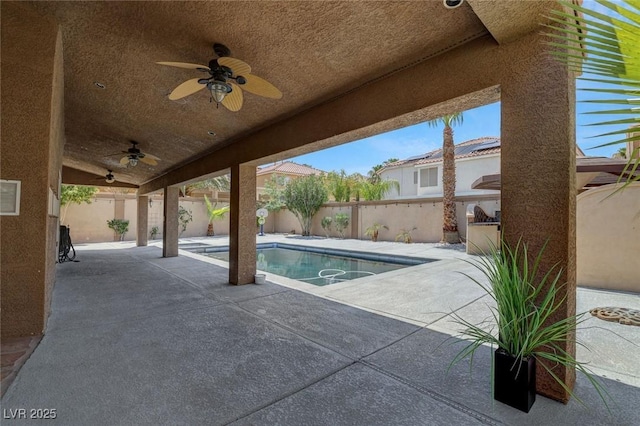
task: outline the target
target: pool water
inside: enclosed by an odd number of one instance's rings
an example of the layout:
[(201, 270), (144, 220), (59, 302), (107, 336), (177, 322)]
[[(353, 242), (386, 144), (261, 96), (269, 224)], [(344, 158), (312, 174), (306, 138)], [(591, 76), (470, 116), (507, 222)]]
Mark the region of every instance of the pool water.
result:
[[(319, 286), (327, 285), (404, 268), (412, 265), (351, 258), (327, 254), (276, 247), (257, 249), (257, 269)], [(221, 260), (228, 261), (229, 257), (228, 251), (222, 252), (208, 252), (203, 254)]]

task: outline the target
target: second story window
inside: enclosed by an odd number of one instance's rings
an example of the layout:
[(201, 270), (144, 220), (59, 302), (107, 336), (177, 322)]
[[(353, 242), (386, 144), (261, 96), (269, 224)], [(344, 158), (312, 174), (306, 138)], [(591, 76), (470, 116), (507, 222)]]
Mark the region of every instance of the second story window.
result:
[(433, 187), (438, 185), (438, 172), (437, 174), (438, 169), (436, 166), (431, 168), (425, 168), (420, 170), (420, 187)]

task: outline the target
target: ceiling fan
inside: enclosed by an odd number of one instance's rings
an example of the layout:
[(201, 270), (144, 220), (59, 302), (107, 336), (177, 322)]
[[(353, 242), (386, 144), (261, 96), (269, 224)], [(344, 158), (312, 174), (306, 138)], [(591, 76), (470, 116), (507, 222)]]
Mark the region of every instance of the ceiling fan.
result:
[(107, 183), (110, 184), (115, 182), (115, 177), (112, 172), (114, 172), (112, 170), (108, 170), (108, 173), (103, 177), (97, 178), (94, 180), (103, 180)]
[(112, 170), (108, 170), (108, 172), (105, 176), (105, 181), (110, 184), (114, 182), (115, 182), (115, 177), (112, 172)]
[(140, 149), (137, 148), (138, 142), (130, 141), (133, 146), (126, 151), (122, 151), (122, 153), (127, 154), (120, 159), (120, 164), (135, 167), (138, 163), (140, 161), (149, 165), (154, 166), (158, 165), (159, 158), (153, 155), (147, 153), (143, 153)]
[(211, 101), (215, 101), (217, 105), (221, 104), (231, 111), (235, 112), (241, 109), (243, 102), (243, 89), (251, 93), (268, 98), (277, 99), (282, 98), (282, 92), (267, 81), (251, 73), (251, 67), (243, 61), (230, 57), (231, 51), (224, 45), (217, 43), (212, 46), (218, 58), (211, 60), (208, 66), (178, 62), (157, 62), (157, 64), (181, 68), (192, 69), (208, 73), (208, 77), (188, 80), (176, 87), (168, 97), (172, 100), (177, 100), (195, 93), (202, 89), (207, 88), (211, 95)]

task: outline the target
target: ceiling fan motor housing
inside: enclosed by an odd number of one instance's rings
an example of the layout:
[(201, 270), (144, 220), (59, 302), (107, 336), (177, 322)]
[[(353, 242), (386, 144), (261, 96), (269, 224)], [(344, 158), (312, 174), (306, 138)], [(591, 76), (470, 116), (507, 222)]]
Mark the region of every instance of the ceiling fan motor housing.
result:
[(231, 52), (229, 48), (223, 44), (219, 43), (214, 43), (213, 48), (214, 51), (218, 57), (226, 57), (231, 56)]

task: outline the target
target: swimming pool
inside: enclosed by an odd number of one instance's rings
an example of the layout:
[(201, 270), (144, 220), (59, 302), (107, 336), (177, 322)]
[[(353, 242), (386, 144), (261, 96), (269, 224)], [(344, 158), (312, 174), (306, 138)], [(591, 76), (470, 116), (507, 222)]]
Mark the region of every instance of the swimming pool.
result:
[[(260, 270), (319, 286), (323, 286), (374, 275), (428, 262), (433, 260), (429, 259), (383, 255), (374, 253), (354, 252), (341, 250), (307, 247), (274, 243), (259, 244), (257, 248), (257, 261), (256, 266)], [(228, 247), (220, 247), (198, 248), (193, 247), (192, 251), (221, 260), (228, 261), (229, 257)]]

